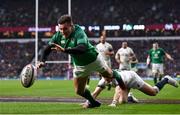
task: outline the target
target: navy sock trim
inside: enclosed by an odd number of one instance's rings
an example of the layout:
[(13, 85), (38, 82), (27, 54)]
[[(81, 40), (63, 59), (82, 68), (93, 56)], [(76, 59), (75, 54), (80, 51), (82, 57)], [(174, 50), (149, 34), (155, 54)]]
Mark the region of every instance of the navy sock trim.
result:
[(168, 79), (166, 78), (164, 78), (164, 79), (157, 83), (155, 86), (157, 86), (159, 89), (160, 91), (164, 86), (164, 85), (168, 83)]

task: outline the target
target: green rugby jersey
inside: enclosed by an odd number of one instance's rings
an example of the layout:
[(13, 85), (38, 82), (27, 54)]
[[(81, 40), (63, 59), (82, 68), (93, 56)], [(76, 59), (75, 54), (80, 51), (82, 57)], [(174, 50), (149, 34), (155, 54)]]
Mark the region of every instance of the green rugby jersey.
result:
[(88, 50), (84, 53), (79, 55), (80, 54), (69, 54), (71, 55), (73, 64), (80, 66), (83, 66), (89, 64), (94, 61), (96, 60), (98, 54), (94, 46), (93, 46), (89, 43), (88, 38), (84, 31), (81, 29), (79, 25), (74, 25), (74, 31), (72, 32), (68, 38), (64, 38), (62, 34), (59, 32), (58, 32), (50, 39), (49, 44), (54, 43), (58, 44), (59, 45), (64, 48), (73, 48), (77, 46), (78, 44), (82, 44), (82, 43), (86, 45), (87, 49)]
[(165, 51), (161, 48), (159, 48), (155, 50), (154, 49), (150, 49), (148, 53), (149, 54), (151, 63), (154, 63), (159, 64), (163, 63), (164, 59)]

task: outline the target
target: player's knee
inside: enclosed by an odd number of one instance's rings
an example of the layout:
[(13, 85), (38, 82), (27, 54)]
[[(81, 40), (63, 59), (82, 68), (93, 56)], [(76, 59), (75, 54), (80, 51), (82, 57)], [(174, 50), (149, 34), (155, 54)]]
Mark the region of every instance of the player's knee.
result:
[(156, 96), (157, 95), (157, 91), (154, 90), (148, 95), (152, 96)]

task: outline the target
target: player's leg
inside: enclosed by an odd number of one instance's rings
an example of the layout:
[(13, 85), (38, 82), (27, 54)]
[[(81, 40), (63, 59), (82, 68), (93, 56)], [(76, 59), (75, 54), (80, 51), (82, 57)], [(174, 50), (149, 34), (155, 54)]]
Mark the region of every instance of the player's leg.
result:
[[(112, 71), (107, 65), (105, 62), (103, 57), (99, 54), (97, 57), (97, 59), (93, 62), (87, 65), (82, 68), (80, 65), (80, 67), (76, 67), (74, 72), (75, 76), (82, 76), (89, 75), (93, 72), (99, 72), (102, 76), (107, 78), (107, 81), (111, 81), (113, 79), (112, 75)], [(82, 95), (82, 94), (80, 95), (86, 98), (89, 102), (89, 104), (85, 103), (87, 106), (87, 107), (91, 107), (93, 106), (97, 107), (100, 106), (100, 103), (94, 100), (94, 99), (91, 95), (89, 91), (89, 90), (86, 89), (85, 92), (86, 93)], [(81, 82), (81, 79), (83, 78), (79, 77), (74, 77), (76, 78), (75, 81), (77, 81)], [(97, 94), (101, 92), (101, 90), (97, 90), (100, 92), (97, 92)], [(79, 85), (75, 85), (76, 87)], [(74, 83), (76, 84), (79, 82)], [(86, 77), (86, 79), (85, 82), (87, 79)], [(77, 70), (78, 69), (80, 70)]]
[(164, 64), (159, 64), (159, 81), (161, 81), (163, 76), (164, 76)]
[(158, 72), (156, 64), (152, 64), (152, 74), (154, 82), (155, 85), (157, 82)]
[[(112, 86), (112, 82), (108, 82), (110, 83), (106, 83), (107, 89), (109, 91), (110, 91)], [(111, 61), (110, 60), (106, 61), (106, 62), (109, 68), (110, 67), (111, 69)]]
[[(97, 86), (93, 92), (92, 95), (95, 100), (99, 94), (100, 94), (103, 89), (105, 89), (105, 82), (106, 82), (104, 78), (102, 77), (100, 81), (99, 81)], [(85, 103), (81, 103), (83, 104), (87, 103), (86, 104), (90, 102), (87, 100), (86, 99)]]
[(89, 101), (89, 103), (85, 105), (82, 106), (85, 108), (99, 107), (101, 104), (94, 99), (91, 94), (89, 90), (85, 88), (87, 81), (88, 77), (92, 72), (95, 69), (90, 66), (93, 64), (88, 64), (90, 65), (82, 66), (75, 66), (73, 71), (74, 81), (75, 92), (79, 95), (83, 97)]
[(119, 99), (119, 104), (127, 103), (128, 101), (128, 96), (130, 89), (125, 88), (125, 89), (122, 90), (121, 88)]
[(86, 88), (89, 88), (90, 78), (87, 79)]
[(85, 88), (88, 77), (76, 77), (75, 79), (74, 77), (74, 82), (75, 92), (79, 95), (87, 99), (90, 103), (89, 105), (84, 105), (85, 108), (95, 107), (99, 107), (101, 104), (94, 99), (91, 94), (89, 90)]
[(161, 81), (163, 76), (165, 75), (163, 74), (159, 74), (159, 81)]
[(163, 85), (169, 84), (175, 87), (178, 87), (178, 85), (177, 81), (172, 78), (171, 77), (167, 75), (168, 76), (166, 76), (153, 87), (147, 83), (144, 83), (144, 84), (139, 90), (143, 92), (148, 95), (153, 96), (154, 96), (165, 86)]
[(128, 94), (128, 102), (131, 103), (138, 103), (140, 101), (132, 94), (134, 93), (130, 92)]
[(112, 70), (105, 62), (103, 57), (99, 54), (96, 60), (96, 65), (99, 65), (95, 67), (97, 68), (96, 72), (97, 71), (105, 78), (107, 82), (111, 82), (114, 77), (117, 81), (119, 86), (120, 84), (121, 88), (125, 88), (124, 83), (123, 84), (122, 80), (120, 76), (116, 71), (117, 70)]
[(116, 86), (115, 91), (113, 98), (113, 100), (109, 106), (114, 107), (116, 107), (118, 103), (121, 104), (126, 103), (128, 99), (128, 97), (129, 89), (126, 88), (122, 90), (119, 86)]
[[(120, 94), (121, 90), (119, 86), (116, 86), (115, 89), (115, 91), (112, 102), (111, 103), (109, 106), (114, 107), (116, 107), (118, 102), (120, 98)], [(120, 101), (122, 101), (121, 99)]]
[(97, 97), (101, 92), (104, 88), (105, 89), (106, 82), (104, 78), (102, 77), (100, 81), (98, 82), (98, 86), (97, 86), (92, 94), (93, 97), (96, 98), (97, 98)]
[(151, 96), (155, 96), (159, 91), (160, 90), (156, 87), (153, 87), (147, 83), (144, 83), (144, 84), (139, 90), (146, 94)]
[(155, 96), (164, 86), (164, 85), (169, 84), (175, 87), (178, 87), (178, 85), (177, 81), (172, 78), (169, 76), (168, 75), (163, 78), (162, 80), (155, 84), (155, 86), (153, 87), (144, 81), (142, 79), (138, 74), (132, 71), (123, 72), (122, 70), (121, 74), (124, 76), (122, 76), (124, 81), (128, 82), (127, 83), (127, 85), (129, 89), (131, 88), (138, 89), (144, 93), (151, 96)]
[(111, 103), (109, 106), (113, 107), (117, 107), (116, 106), (120, 97), (120, 92), (121, 90), (119, 86), (116, 86), (115, 89), (115, 91), (112, 102)]

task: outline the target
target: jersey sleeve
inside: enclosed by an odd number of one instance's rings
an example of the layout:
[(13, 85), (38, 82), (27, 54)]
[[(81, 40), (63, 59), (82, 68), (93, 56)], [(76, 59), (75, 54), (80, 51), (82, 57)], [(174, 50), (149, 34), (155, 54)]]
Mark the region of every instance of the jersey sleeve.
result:
[(98, 51), (99, 49), (99, 44), (98, 44), (95, 46)]
[(164, 49), (161, 48), (160, 51), (161, 49), (162, 55), (166, 55), (164, 54), (166, 53)]
[(113, 50), (113, 48), (111, 44), (110, 43), (108, 48), (109, 52), (112, 52)]
[(59, 36), (60, 38), (60, 32), (57, 32), (57, 33), (52, 36), (52, 37), (48, 42), (49, 45), (53, 43), (60, 44), (59, 42), (61, 41), (57, 42), (59, 41), (57, 40)]
[(48, 42), (49, 46), (51, 43), (55, 43), (56, 39), (55, 41), (56, 37), (56, 34), (54, 35), (53, 36)]
[(134, 50), (133, 52), (132, 48), (129, 48), (131, 54), (134, 54)]
[(117, 59), (119, 54), (119, 50), (118, 50), (115, 55), (115, 59)]

